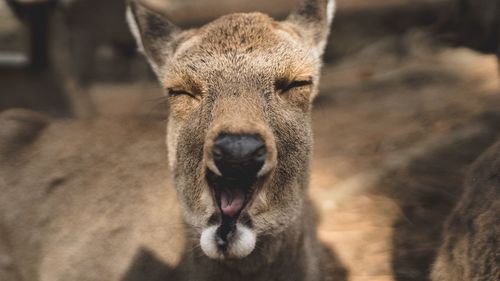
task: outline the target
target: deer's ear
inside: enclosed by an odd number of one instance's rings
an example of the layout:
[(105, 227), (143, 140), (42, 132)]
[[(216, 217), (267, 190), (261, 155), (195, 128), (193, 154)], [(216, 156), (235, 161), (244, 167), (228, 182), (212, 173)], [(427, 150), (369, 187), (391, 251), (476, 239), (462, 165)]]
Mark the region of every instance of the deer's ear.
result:
[(162, 16), (134, 0), (129, 0), (127, 10), (127, 20), (131, 31), (137, 42), (140, 51), (144, 53), (155, 71), (159, 72), (159, 70), (173, 54), (175, 47), (175, 40), (181, 32), (181, 29), (176, 26)]
[(320, 55), (323, 53), (330, 30), (330, 26), (334, 16), (335, 10), (335, 0), (301, 0), (298, 9), (287, 18), (287, 21), (299, 26), (301, 30), (310, 41), (314, 48), (318, 51)]

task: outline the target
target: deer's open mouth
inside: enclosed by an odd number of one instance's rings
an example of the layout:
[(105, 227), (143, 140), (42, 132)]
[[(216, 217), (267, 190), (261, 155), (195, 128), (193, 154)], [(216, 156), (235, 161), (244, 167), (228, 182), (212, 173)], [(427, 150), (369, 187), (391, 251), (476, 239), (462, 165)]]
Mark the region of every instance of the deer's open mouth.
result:
[(216, 193), (217, 201), (222, 214), (230, 217), (234, 217), (240, 213), (244, 206), (246, 202), (247, 194), (243, 191), (237, 188), (235, 189), (227, 188), (229, 189), (223, 189), (219, 192)]
[(238, 239), (238, 232), (237, 225), (250, 227), (251, 222), (249, 216), (241, 216), (251, 205), (255, 197), (261, 177), (260, 172), (263, 168), (268, 155), (266, 144), (260, 135), (256, 134), (236, 134), (220, 133), (213, 142), (213, 146), (205, 151), (210, 151), (207, 155), (206, 179), (211, 191), (215, 206), (217, 206), (218, 212), (211, 218), (220, 223), (215, 233), (217, 246), (220, 251), (224, 252), (231, 243)]
[(224, 176), (218, 176), (209, 171), (207, 171), (207, 177), (208, 183), (212, 191), (212, 197), (218, 208), (223, 221), (237, 220), (242, 212), (249, 207), (254, 198), (257, 187), (257, 180), (256, 176), (245, 176), (228, 178)]
[[(220, 249), (224, 250), (230, 242), (235, 232), (237, 223), (242, 213), (250, 207), (256, 195), (259, 181), (256, 175), (243, 175), (241, 174), (236, 177), (228, 177), (216, 175), (209, 170), (207, 172), (207, 181), (210, 187), (213, 200), (219, 211), (218, 221), (221, 221), (216, 231), (217, 239), (217, 244)], [(250, 222), (245, 220), (244, 224), (248, 224)]]

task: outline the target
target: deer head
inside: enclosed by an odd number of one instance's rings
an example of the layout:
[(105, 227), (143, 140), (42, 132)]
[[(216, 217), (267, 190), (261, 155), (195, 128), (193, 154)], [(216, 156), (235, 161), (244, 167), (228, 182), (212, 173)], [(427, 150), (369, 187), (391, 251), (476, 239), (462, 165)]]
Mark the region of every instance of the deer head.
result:
[(129, 3), (128, 15), (129, 23), (139, 45), (152, 67), (169, 100), (169, 110), (167, 141), (170, 167), (173, 172), (176, 189), (183, 208), (184, 219), (205, 254), (211, 259), (241, 259), (251, 254), (262, 237), (271, 237), (290, 229), (301, 215), (307, 195), (308, 172), (312, 143), (310, 112), (312, 102), (317, 93), (322, 56), (334, 10), (334, 0), (307, 0), (284, 21), (276, 21), (261, 13), (232, 14), (224, 16), (197, 29), (182, 30), (161, 15), (134, 1)]

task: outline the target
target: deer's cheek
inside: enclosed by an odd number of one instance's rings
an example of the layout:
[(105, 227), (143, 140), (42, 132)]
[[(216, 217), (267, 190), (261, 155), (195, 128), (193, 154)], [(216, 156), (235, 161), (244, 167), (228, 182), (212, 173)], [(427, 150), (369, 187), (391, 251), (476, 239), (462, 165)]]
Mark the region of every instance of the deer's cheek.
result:
[(287, 104), (299, 109), (304, 112), (308, 112), (310, 110), (311, 104), (311, 95), (310, 91), (293, 90), (286, 93), (279, 95), (281, 101), (287, 103)]
[(192, 113), (197, 109), (200, 103), (200, 101), (191, 97), (187, 96), (177, 96), (179, 97), (174, 97), (170, 98), (170, 112), (175, 119), (180, 120), (187, 120)]

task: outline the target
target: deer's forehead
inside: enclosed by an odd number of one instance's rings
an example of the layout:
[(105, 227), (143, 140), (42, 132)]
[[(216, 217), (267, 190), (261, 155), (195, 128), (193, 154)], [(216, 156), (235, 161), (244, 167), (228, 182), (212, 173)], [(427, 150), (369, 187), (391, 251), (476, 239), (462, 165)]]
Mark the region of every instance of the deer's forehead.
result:
[(286, 79), (293, 80), (299, 77), (317, 76), (318, 70), (313, 58), (304, 53), (300, 55), (292, 55), (281, 52), (254, 51), (250, 53), (237, 53), (239, 52), (202, 56), (194, 56), (187, 59), (180, 60), (174, 64), (167, 73), (165, 79), (166, 85), (173, 81), (188, 81), (192, 83), (203, 84), (214, 84), (234, 82), (242, 83), (245, 82), (254, 82), (273, 81), (279, 79)]
[(238, 13), (224, 16), (212, 22), (199, 30), (200, 42), (201, 45), (221, 52), (239, 49), (255, 48), (256, 47), (267, 48), (277, 43), (279, 40), (272, 31), (280, 25), (268, 16), (260, 13)]
[(234, 80), (257, 79), (261, 80), (266, 78), (273, 79), (297, 76), (315, 75), (317, 71), (317, 56), (311, 53), (311, 49), (304, 47), (299, 37), (275, 21), (258, 26), (246, 25), (241, 26), (227, 25), (225, 29), (214, 28), (213, 33), (209, 32), (195, 35), (180, 45), (165, 78), (167, 80), (191, 79), (196, 80)]

